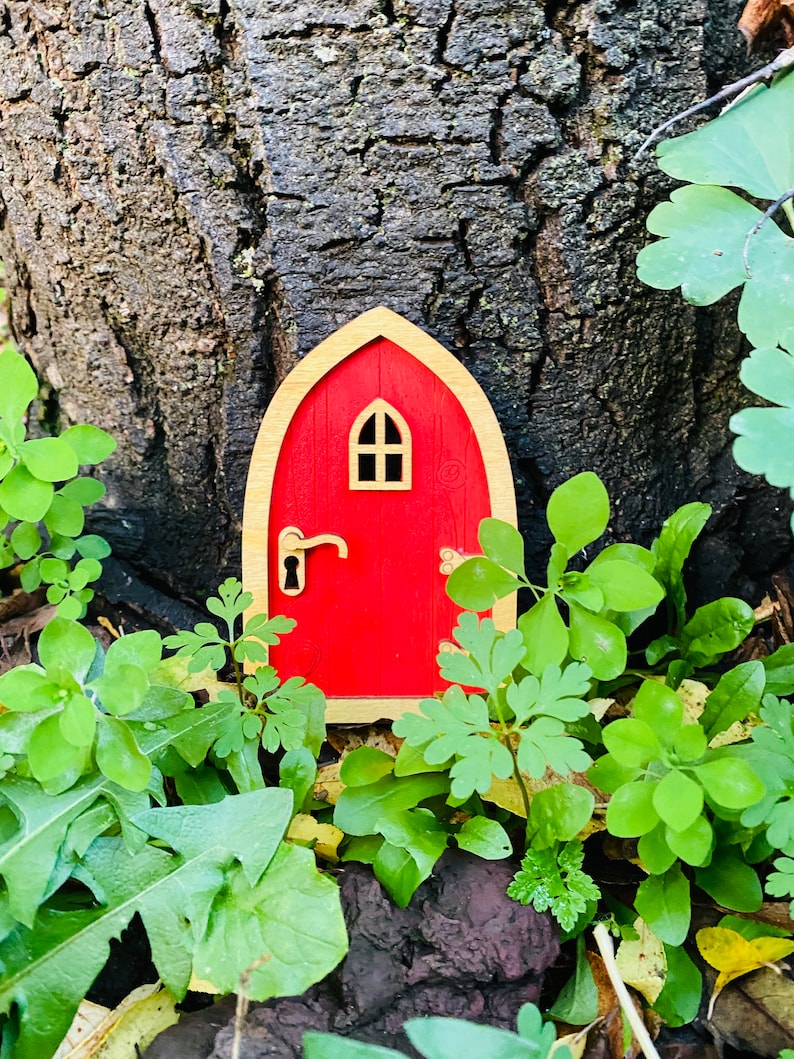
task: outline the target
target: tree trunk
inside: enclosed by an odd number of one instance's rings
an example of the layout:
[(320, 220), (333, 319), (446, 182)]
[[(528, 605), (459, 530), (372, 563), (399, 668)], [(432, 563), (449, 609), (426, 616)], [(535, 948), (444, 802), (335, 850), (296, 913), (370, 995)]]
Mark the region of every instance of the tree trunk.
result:
[(553, 486), (583, 468), (601, 473), (614, 500), (613, 538), (647, 541), (673, 507), (692, 498), (710, 501), (719, 513), (702, 557), (713, 560), (713, 592), (764, 576), (787, 558), (786, 499), (737, 471), (730, 458), (729, 414), (742, 403), (733, 307), (706, 312), (637, 283), (633, 257), (646, 238), (643, 219), (668, 187), (650, 159), (634, 165), (630, 157), (651, 127), (739, 73), (743, 43), (735, 27), (742, 0), (590, 0), (312, 0), (11, 0), (0, 6), (0, 163), (3, 172), (0, 253), (6, 265), (14, 333), (43, 379), (43, 428), (87, 420), (112, 431), (120, 446), (103, 473), (110, 492), (93, 524), (143, 579), (180, 596), (203, 593), (237, 568), (243, 489), (255, 432), (274, 386), (298, 358), (342, 323), (382, 303), (422, 326), (459, 355), (485, 388), (501, 421), (511, 452), (532, 567), (544, 568), (544, 503)]

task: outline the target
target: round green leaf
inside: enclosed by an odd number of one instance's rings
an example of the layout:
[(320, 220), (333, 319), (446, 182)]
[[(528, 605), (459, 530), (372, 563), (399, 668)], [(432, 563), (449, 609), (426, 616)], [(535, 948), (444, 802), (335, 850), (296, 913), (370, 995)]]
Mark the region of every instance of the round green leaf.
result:
[(96, 753), (97, 766), (107, 778), (128, 790), (141, 791), (147, 787), (151, 773), (151, 762), (141, 751), (128, 725), (123, 721), (113, 717), (99, 714), (98, 719), (98, 727)]
[(627, 768), (641, 768), (660, 756), (660, 744), (652, 728), (643, 721), (635, 718), (620, 718), (607, 725), (603, 732), (604, 745), (619, 764)]
[(477, 556), (466, 560), (452, 571), (447, 582), (447, 593), (454, 602), (465, 609), (479, 612), (487, 610), (492, 607), (496, 599), (503, 598), (521, 587), (521, 583), (489, 558)]
[(620, 675), (626, 667), (627, 651), (625, 635), (615, 624), (601, 617), (590, 613), (574, 603), (569, 603), (570, 632), (569, 651), (574, 659), (586, 662), (597, 680), (610, 680)]
[(28, 522), (20, 522), (15, 528), (10, 537), (11, 544), (17, 556), (25, 561), (37, 554), (41, 546), (41, 537), (35, 525)]
[(145, 630), (126, 635), (114, 641), (108, 649), (105, 664), (105, 674), (115, 673), (121, 664), (132, 664), (138, 666), (144, 671), (149, 672), (159, 665), (162, 658), (162, 639), (159, 633), (153, 630)]
[(666, 837), (669, 847), (681, 860), (690, 865), (695, 866), (702, 866), (709, 860), (714, 842), (713, 830), (706, 817), (700, 816), (685, 830), (666, 829)]
[(492, 860), (504, 859), (512, 854), (512, 845), (508, 836), (502, 825), (496, 821), (480, 816), (475, 816), (464, 822), (460, 830), (455, 837), (459, 847), (483, 859)]
[(711, 761), (694, 767), (697, 777), (703, 785), (710, 800), (720, 807), (733, 810), (744, 809), (760, 800), (766, 793), (765, 785), (746, 762), (736, 757), (727, 757)]
[(13, 349), (5, 349), (0, 355), (0, 378), (2, 382), (0, 389), (0, 416), (8, 420), (16, 421), (21, 419), (30, 403), (38, 394), (38, 383), (34, 373), (24, 357)]
[(569, 634), (552, 593), (546, 593), (543, 597), (518, 619), (517, 624), (526, 648), (526, 654), (522, 663), (528, 671), (538, 676), (542, 675), (548, 665), (561, 665), (568, 652)]
[(40, 571), (42, 579), (45, 583), (54, 584), (65, 581), (69, 573), (69, 568), (66, 562), (60, 559), (49, 558), (41, 559), (40, 566)]
[(79, 768), (85, 760), (85, 750), (66, 741), (63, 737), (60, 726), (60, 714), (55, 714), (46, 718), (33, 730), (28, 745), (28, 760), (32, 774), (41, 783), (45, 783), (72, 769)]
[(104, 484), (96, 479), (86, 476), (75, 478), (60, 488), (59, 493), (63, 496), (85, 507), (92, 504), (104, 496), (106, 492)]
[(496, 518), (485, 518), (480, 523), (478, 534), (479, 543), (485, 555), (499, 565), (514, 573), (524, 574), (524, 544), (523, 539), (517, 529), (508, 523)]
[(64, 481), (74, 476), (78, 470), (78, 464), (74, 453), (70, 446), (58, 438), (50, 437), (26, 441), (20, 448), (20, 458), (32, 475), (43, 481), (52, 482)]
[(57, 493), (52, 498), (51, 506), (44, 518), (45, 524), (50, 533), (71, 537), (76, 537), (82, 532), (85, 520), (84, 510), (80, 504)]
[(89, 582), (94, 581), (101, 576), (102, 570), (101, 564), (98, 560), (92, 559), (80, 559), (69, 576), (68, 580), (71, 591), (79, 591), (85, 587)]
[(707, 737), (701, 726), (696, 723), (683, 724), (673, 738), (673, 751), (679, 762), (686, 763), (698, 761), (705, 754), (707, 747)]
[[(86, 609), (78, 594), (69, 594), (64, 596), (58, 604), (58, 617), (74, 620), (78, 620), (84, 616)], [(56, 589), (60, 592), (65, 591), (57, 586), (52, 586), (52, 589), (48, 590), (48, 599), (51, 590)]]
[(392, 756), (374, 747), (368, 746), (363, 746), (344, 756), (340, 771), (340, 780), (346, 787), (355, 787), (362, 786), (372, 783), (393, 772), (395, 760)]
[(79, 538), (76, 543), (76, 548), (80, 555), (86, 558), (101, 560), (107, 557), (111, 554), (111, 548), (107, 541), (101, 536), (93, 534), (89, 534)]
[(59, 717), (60, 731), (67, 742), (76, 747), (86, 747), (92, 745), (94, 736), (96, 720), (96, 713), (94, 705), (83, 695), (76, 694), (69, 697)]
[(598, 789), (607, 793), (613, 793), (620, 787), (635, 780), (640, 774), (640, 769), (636, 767), (628, 767), (620, 764), (613, 755), (608, 753), (597, 759), (587, 771), (588, 780)]
[(90, 632), (76, 622), (58, 616), (47, 624), (42, 632), (38, 646), (40, 659), (45, 668), (52, 666), (60, 666), (79, 681), (84, 680), (93, 662), (98, 646)]
[(557, 841), (565, 842), (575, 838), (589, 822), (593, 812), (595, 801), (593, 793), (580, 785), (568, 783), (558, 783), (535, 794), (532, 799), (530, 809), (530, 824), (535, 833), (533, 849), (539, 838), (541, 846), (550, 847)]
[(592, 582), (600, 588), (604, 596), (605, 604), (609, 609), (619, 611), (630, 611), (653, 606), (659, 603), (664, 595), (664, 590), (654, 577), (639, 566), (622, 559), (616, 559), (588, 567), (587, 572)]
[(0, 483), (0, 504), (10, 517), (17, 520), (35, 523), (40, 521), (49, 509), (53, 496), (54, 489), (52, 483), (41, 481), (32, 475), (24, 465), (18, 463)]
[(38, 666), (23, 666), (13, 668), (0, 676), (0, 702), (6, 709), (17, 712), (30, 712), (41, 708), (41, 703), (35, 699), (35, 695), (40, 689), (48, 684), (47, 677), (43, 674)]
[(654, 807), (653, 800), (657, 783), (652, 781), (626, 784), (613, 794), (607, 807), (606, 820), (608, 832), (617, 837), (638, 837), (652, 830), (659, 822), (659, 817)]
[(643, 721), (651, 727), (663, 743), (670, 746), (683, 722), (683, 704), (674, 691), (658, 681), (644, 679), (633, 702), (633, 710), (635, 717)]
[(60, 435), (60, 439), (68, 444), (74, 452), (79, 465), (92, 465), (101, 462), (115, 450), (116, 444), (112, 437), (102, 430), (91, 425), (77, 425), (69, 428)]
[(111, 673), (106, 672), (91, 683), (91, 687), (98, 694), (104, 709), (115, 716), (122, 716), (140, 707), (149, 688), (149, 683), (145, 672), (137, 665), (123, 663), (114, 667)]
[(656, 787), (654, 794), (653, 804), (661, 820), (676, 832), (686, 831), (699, 818), (703, 808), (703, 789), (697, 782), (679, 770), (674, 769), (662, 778)]
[(549, 499), (546, 515), (549, 527), (556, 541), (562, 545), (571, 556), (601, 536), (605, 530), (609, 519), (610, 509), (608, 495), (602, 481), (592, 472), (584, 472), (574, 476), (554, 490)]

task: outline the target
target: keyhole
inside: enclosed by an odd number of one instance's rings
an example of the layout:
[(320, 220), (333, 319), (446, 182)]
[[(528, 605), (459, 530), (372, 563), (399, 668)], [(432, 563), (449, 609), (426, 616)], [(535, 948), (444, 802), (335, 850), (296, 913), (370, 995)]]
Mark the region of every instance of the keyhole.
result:
[(291, 555), (284, 558), (284, 565), (286, 572), (284, 583), (284, 590), (293, 589), (299, 589), (299, 585), (297, 573), (297, 568), (299, 564), (299, 557)]

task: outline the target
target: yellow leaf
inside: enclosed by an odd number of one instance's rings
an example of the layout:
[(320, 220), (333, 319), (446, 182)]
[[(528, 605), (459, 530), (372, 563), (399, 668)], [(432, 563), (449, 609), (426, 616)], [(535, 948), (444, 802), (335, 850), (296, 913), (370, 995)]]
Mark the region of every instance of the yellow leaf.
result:
[(311, 846), (316, 854), (326, 860), (334, 863), (338, 861), (338, 846), (345, 836), (343, 831), (331, 824), (318, 822), (314, 817), (308, 814), (297, 814), (290, 823), (286, 838), (299, 844)]
[(161, 682), (166, 685), (188, 692), (206, 691), (212, 700), (219, 690), (228, 690), (236, 692), (236, 685), (218, 681), (216, 672), (209, 666), (199, 672), (188, 672), (189, 659), (173, 655), (161, 661), (149, 676), (150, 683), (155, 684)]
[(616, 961), (622, 980), (642, 995), (651, 1005), (655, 1003), (663, 988), (667, 970), (667, 966), (663, 943), (651, 931), (641, 918), (637, 918), (633, 925), (639, 936), (637, 940), (625, 940), (621, 942), (616, 955)]
[(749, 940), (737, 932), (725, 927), (706, 927), (697, 932), (696, 941), (703, 959), (719, 972), (711, 998), (707, 1017), (711, 1017), (716, 997), (729, 982), (745, 974), (765, 966), (774, 968), (775, 962), (794, 952), (794, 941), (788, 938), (770, 937), (760, 937)]
[[(179, 1020), (179, 1016), (175, 1009), (176, 999), (159, 983), (142, 986), (133, 991), (113, 1010), (99, 1008), (84, 1001), (81, 1005), (71, 1029), (56, 1055), (58, 1059), (126, 1059), (130, 1056), (143, 1052), (159, 1033)], [(85, 1035), (80, 1028), (87, 1025), (86, 1018), (95, 1018), (103, 1010), (105, 1015)]]
[(323, 766), (318, 769), (314, 790), (315, 798), (330, 805), (335, 805), (344, 787), (340, 779), (341, 761)]

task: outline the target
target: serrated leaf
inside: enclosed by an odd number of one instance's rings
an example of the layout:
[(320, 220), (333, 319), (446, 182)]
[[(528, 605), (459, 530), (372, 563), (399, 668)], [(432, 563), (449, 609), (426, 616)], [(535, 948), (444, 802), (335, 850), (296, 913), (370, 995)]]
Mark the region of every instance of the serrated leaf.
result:
[(600, 537), (606, 529), (610, 512), (608, 495), (602, 481), (592, 472), (583, 472), (574, 476), (555, 489), (549, 499), (546, 515), (549, 527), (556, 541), (565, 548), (570, 557)]

